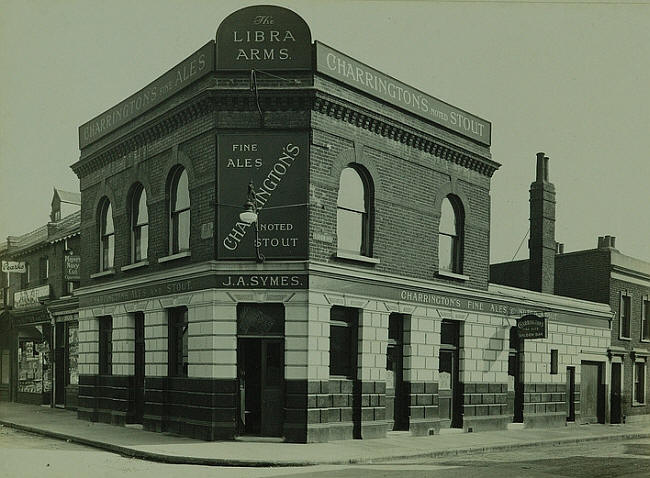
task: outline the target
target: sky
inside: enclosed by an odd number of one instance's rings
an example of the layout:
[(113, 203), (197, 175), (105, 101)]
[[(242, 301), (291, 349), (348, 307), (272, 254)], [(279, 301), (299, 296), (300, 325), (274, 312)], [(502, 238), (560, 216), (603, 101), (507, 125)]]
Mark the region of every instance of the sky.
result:
[(151, 82), (213, 38), (222, 19), (243, 6), (272, 3), (292, 9), (309, 24), (313, 38), (429, 94), (492, 122), (492, 158), (502, 165), (491, 181), (491, 263), (526, 258), (530, 183), (534, 180), (536, 152), (545, 152), (549, 157), (550, 179), (556, 186), (556, 240), (565, 244), (565, 252), (597, 247), (597, 236), (615, 235), (617, 248), (624, 254), (650, 262), (650, 2), (395, 1), (329, 0), (272, 1), (190, 0), (0, 0), (0, 240), (32, 230), (47, 222), (54, 187), (78, 192), (80, 184), (69, 166), (79, 159), (78, 127)]

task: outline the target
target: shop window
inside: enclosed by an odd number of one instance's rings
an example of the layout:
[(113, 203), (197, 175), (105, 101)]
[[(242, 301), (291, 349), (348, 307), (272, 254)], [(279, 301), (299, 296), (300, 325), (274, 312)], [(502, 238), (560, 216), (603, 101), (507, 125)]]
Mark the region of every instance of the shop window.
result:
[(32, 337), (19, 340), (17, 353), (18, 367), (18, 384), (17, 391), (23, 393), (41, 393), (49, 390), (49, 386), (46, 365), (49, 361), (48, 358), (49, 346), (48, 342), (44, 340), (41, 334), (38, 332)]
[(67, 340), (67, 349), (68, 353), (67, 358), (67, 372), (66, 385), (78, 385), (78, 350), (79, 346), (78, 341), (78, 323), (68, 323)]
[(550, 373), (553, 374), (558, 374), (558, 349), (551, 349), (551, 356)]
[(621, 292), (620, 296), (619, 319), (619, 338), (624, 339), (630, 339), (631, 335), (630, 333), (631, 319), (631, 296), (626, 292)]
[(186, 307), (168, 308), (168, 322), (169, 326), (168, 335), (169, 339), (168, 360), (168, 370), (169, 376), (188, 377), (188, 312)]
[(4, 385), (9, 384), (10, 378), (10, 351), (7, 349), (0, 349), (0, 384)]
[(100, 271), (104, 271), (112, 269), (114, 264), (115, 232), (113, 222), (112, 208), (110, 202), (106, 198), (101, 202), (99, 219), (100, 218), (99, 228), (100, 234)]
[(48, 257), (42, 257), (39, 261), (39, 278), (40, 284), (46, 284), (49, 274), (49, 262)]
[(179, 167), (172, 173), (170, 183), (169, 192), (170, 206), (169, 204), (170, 218), (170, 253), (173, 254), (189, 249), (190, 227), (190, 200), (188, 182), (188, 176), (186, 170)]
[(646, 365), (645, 361), (638, 361), (634, 363), (634, 368), (633, 399), (635, 404), (645, 404), (645, 399)]
[(463, 235), (463, 225), (464, 221), (462, 207), (460, 201), (454, 196), (447, 196), (442, 201), (439, 228), (439, 241), (438, 254), (439, 270), (454, 273), (462, 273), (462, 263), (461, 263)]
[(642, 311), (641, 334), (641, 341), (650, 341), (650, 296), (644, 296), (642, 304)]
[(99, 375), (112, 375), (112, 316), (99, 317)]
[(148, 212), (146, 192), (142, 185), (137, 185), (134, 190), (131, 200), (131, 262), (136, 263), (146, 259), (148, 252)]
[(353, 167), (347, 167), (341, 172), (337, 204), (337, 235), (339, 252), (367, 256), (371, 256), (370, 219), (370, 200), (369, 196), (370, 184), (369, 175)]
[(343, 376), (349, 378), (356, 378), (357, 358), (357, 333), (359, 309), (337, 306), (333, 306), (330, 315), (330, 376)]

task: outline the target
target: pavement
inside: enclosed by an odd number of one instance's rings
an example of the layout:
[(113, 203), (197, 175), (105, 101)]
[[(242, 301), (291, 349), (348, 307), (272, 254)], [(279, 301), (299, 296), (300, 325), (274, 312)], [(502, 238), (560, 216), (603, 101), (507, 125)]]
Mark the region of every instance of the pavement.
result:
[(410, 458), (435, 458), (473, 453), (504, 451), (536, 446), (558, 446), (590, 441), (621, 440), (650, 437), (650, 426), (645, 424), (605, 425), (598, 424), (576, 425), (554, 428), (524, 428), (474, 433), (450, 432), (432, 436), (416, 437), (403, 433), (390, 433), (386, 438), (363, 440), (344, 440), (325, 443), (297, 444), (260, 439), (255, 441), (223, 441), (207, 442), (170, 434), (145, 431), (136, 427), (95, 423), (77, 419), (76, 412), (62, 409), (5, 402), (0, 402), (0, 425), (16, 429), (98, 448), (131, 457), (166, 463), (257, 467), (280, 466), (304, 466), (320, 464), (348, 464), (381, 462)]

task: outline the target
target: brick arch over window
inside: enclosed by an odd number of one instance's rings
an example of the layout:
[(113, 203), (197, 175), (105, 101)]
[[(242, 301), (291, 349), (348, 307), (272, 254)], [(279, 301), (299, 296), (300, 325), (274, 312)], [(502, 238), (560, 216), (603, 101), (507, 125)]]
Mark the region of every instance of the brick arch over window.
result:
[(95, 223), (97, 223), (99, 216), (99, 211), (100, 203), (105, 199), (109, 200), (113, 209), (113, 216), (118, 215), (117, 214), (120, 209), (120, 204), (116, 200), (113, 190), (104, 184), (97, 191), (93, 205), (93, 218)]
[(455, 179), (449, 182), (444, 184), (436, 191), (432, 214), (437, 217), (439, 217), (443, 199), (451, 195), (455, 196), (458, 200), (463, 209), (465, 222), (467, 222), (472, 216), (469, 200), (465, 194), (460, 189)]
[(373, 195), (375, 199), (378, 197), (383, 198), (383, 191), (382, 184), (380, 180), (379, 172), (374, 162), (370, 160), (363, 155), (355, 155), (355, 149), (351, 148), (342, 152), (335, 158), (330, 171), (330, 177), (331, 179), (338, 189), (341, 173), (345, 168), (351, 165), (361, 166), (367, 173), (373, 187)]

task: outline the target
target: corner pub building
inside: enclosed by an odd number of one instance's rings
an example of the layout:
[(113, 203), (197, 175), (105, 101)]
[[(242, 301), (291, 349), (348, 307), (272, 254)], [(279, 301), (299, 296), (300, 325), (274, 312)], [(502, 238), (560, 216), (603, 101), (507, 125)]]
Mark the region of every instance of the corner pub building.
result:
[[(292, 443), (380, 437), (395, 429), (428, 435), (450, 427), (474, 431), (503, 428), (514, 421), (526, 426), (553, 425), (601, 419), (606, 405), (601, 398), (611, 315), (609, 306), (489, 284), (490, 177), (500, 166), (490, 157), (490, 123), (412, 88), (321, 43), (312, 41), (308, 25), (292, 11), (274, 6), (254, 6), (235, 11), (219, 25), (216, 38), (138, 92), (80, 127), (80, 160), (72, 166), (81, 183), (83, 263), (79, 303), (79, 418), (118, 424), (141, 423), (146, 430), (166, 431), (208, 440), (230, 439), (243, 435), (278, 437)], [(528, 314), (541, 326), (537, 340), (517, 334), (517, 321)], [(587, 386), (581, 380), (581, 364), (587, 361), (600, 370)]]

